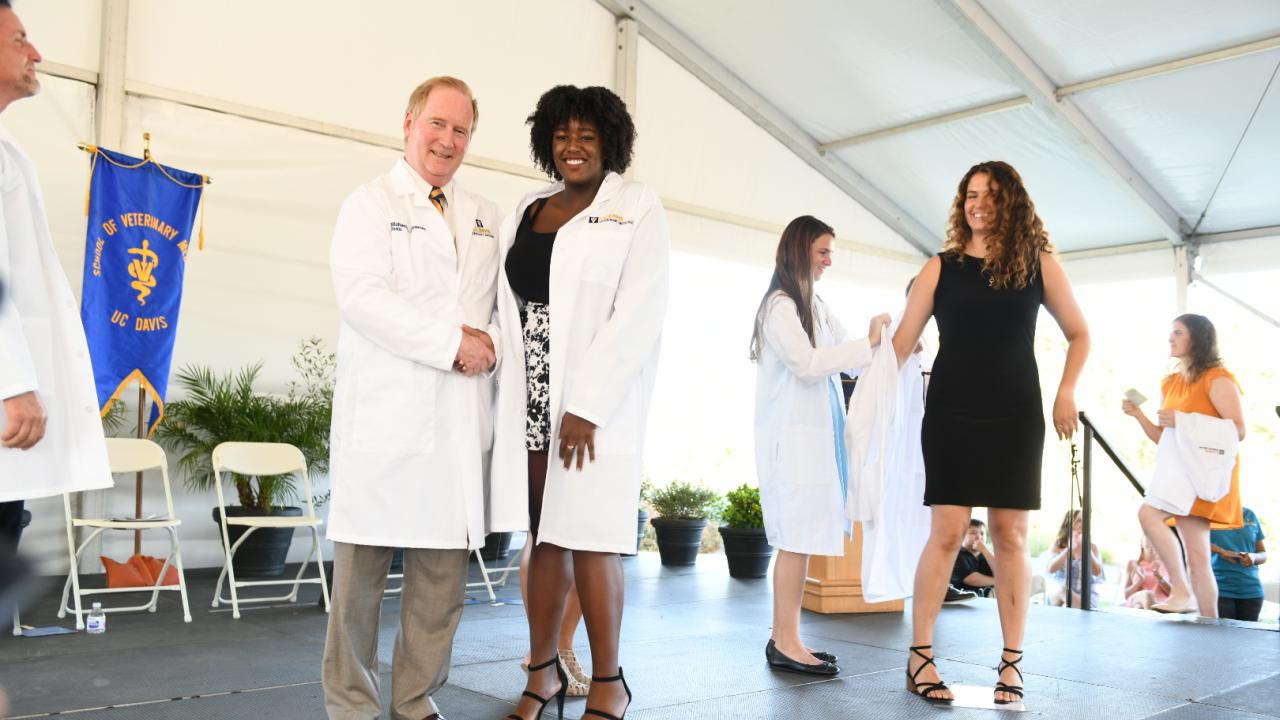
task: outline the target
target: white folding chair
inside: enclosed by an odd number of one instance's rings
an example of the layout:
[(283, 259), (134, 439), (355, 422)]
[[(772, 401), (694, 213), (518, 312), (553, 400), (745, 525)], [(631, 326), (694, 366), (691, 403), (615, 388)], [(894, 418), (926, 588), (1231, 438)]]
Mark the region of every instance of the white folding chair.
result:
[[(160, 591), (178, 591), (181, 597), (185, 622), (191, 622), (179, 541), (176, 529), (181, 523), (174, 512), (166, 455), (159, 445), (147, 439), (123, 438), (108, 438), (106, 442), (110, 469), (113, 474), (120, 474), (159, 470), (165, 495), (166, 513), (163, 517), (126, 519), (88, 518), (73, 518), (69, 494), (63, 494), (70, 565), (57, 616), (62, 619), (69, 612), (74, 612), (77, 630), (84, 627), (82, 598), (88, 595), (151, 592), (150, 600), (142, 605), (103, 607), (103, 612), (156, 611)], [(80, 587), (78, 574), (79, 556), (97, 536), (108, 530), (150, 530), (165, 529), (169, 535), (170, 549), (154, 585), (143, 587), (84, 589)], [(74, 541), (75, 529), (81, 527), (94, 529), (77, 547)], [(161, 584), (171, 567), (177, 570), (178, 584)], [(74, 607), (67, 605), (70, 594)]]
[[(330, 607), (319, 530), (322, 522), (315, 513), (305, 458), (296, 446), (281, 443), (225, 442), (215, 447), (212, 453), (212, 464), (218, 503), (218, 513), (225, 557), (224, 567), (217, 581), (212, 605), (215, 609), (221, 604), (231, 604), (233, 618), (240, 619), (240, 604), (284, 601), (296, 602), (300, 584), (320, 584), (326, 614)], [(274, 580), (236, 581), (233, 563), (234, 553), (255, 530), (266, 527), (285, 528), (309, 528), (313, 541), (311, 550), (294, 579)], [(301, 477), (306, 508), (303, 516), (271, 516), (227, 517), (225, 510), (226, 503), (222, 487), (223, 472), (252, 476), (295, 474)], [(237, 588), (268, 585), (293, 585), (291, 592), (282, 596), (238, 598)], [(244, 526), (245, 530), (234, 545), (230, 543), (228, 525)], [(303, 578), (307, 565), (314, 559), (319, 572), (319, 578)], [(221, 595), (223, 582), (229, 578), (230, 599)]]
[[(486, 565), (480, 549), (475, 549), (474, 554), (480, 569), (481, 577), (480, 581), (466, 583), (466, 588), (475, 588), (484, 587), (488, 596), (490, 603), (496, 602), (495, 587), (501, 588), (505, 586), (509, 575), (513, 572), (519, 574), (519, 561), (524, 550), (513, 552), (505, 567), (490, 571)], [(494, 580), (494, 576), (501, 576), (499, 580)]]

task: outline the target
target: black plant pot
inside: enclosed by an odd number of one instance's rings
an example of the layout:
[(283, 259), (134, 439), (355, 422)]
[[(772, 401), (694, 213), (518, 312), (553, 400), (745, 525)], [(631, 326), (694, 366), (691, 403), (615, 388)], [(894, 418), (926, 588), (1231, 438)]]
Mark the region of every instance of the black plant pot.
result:
[(481, 550), (481, 555), (484, 560), (490, 562), (505, 560), (510, 555), (510, 547), (513, 533), (509, 532), (495, 532), (486, 534), (485, 543)]
[(736, 578), (761, 578), (766, 577), (773, 550), (767, 539), (764, 528), (736, 528), (721, 526), (719, 530), (727, 559), (730, 576)]
[(624, 557), (634, 557), (638, 555), (645, 531), (645, 529), (649, 521), (649, 513), (642, 509), (638, 510), (637, 521), (636, 546), (635, 552), (624, 554)]
[[(273, 577), (282, 575), (295, 528), (257, 528), (236, 551), (233, 560), (233, 567), (238, 579), (250, 577)], [(227, 517), (247, 517), (278, 516), (297, 517), (303, 515), (300, 507), (274, 508), (267, 513), (238, 506), (229, 506), (225, 508)], [(228, 537), (233, 547), (248, 528), (237, 525), (228, 525)], [(219, 511), (215, 506), (212, 510), (212, 517), (215, 524), (219, 523)]]
[(689, 566), (695, 564), (701, 544), (701, 539), (708, 522), (705, 518), (697, 519), (685, 519), (656, 517), (650, 521), (654, 527), (662, 565), (671, 566)]

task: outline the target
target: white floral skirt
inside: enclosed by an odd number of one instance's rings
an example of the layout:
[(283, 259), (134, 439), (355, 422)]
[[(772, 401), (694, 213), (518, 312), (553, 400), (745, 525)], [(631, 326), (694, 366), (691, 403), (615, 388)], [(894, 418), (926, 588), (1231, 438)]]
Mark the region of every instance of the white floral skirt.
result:
[(549, 369), (548, 360), (550, 340), (550, 323), (549, 306), (543, 303), (527, 302), (520, 309), (525, 357), (527, 400), (526, 423), (526, 448), (530, 451), (546, 451), (549, 446)]

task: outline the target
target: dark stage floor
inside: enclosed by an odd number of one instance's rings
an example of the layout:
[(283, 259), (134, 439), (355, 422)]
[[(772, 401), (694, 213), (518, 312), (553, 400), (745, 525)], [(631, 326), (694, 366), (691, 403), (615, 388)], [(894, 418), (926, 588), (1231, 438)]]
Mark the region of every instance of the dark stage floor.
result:
[[(841, 718), (994, 717), (996, 710), (937, 708), (907, 694), (902, 684), (910, 621), (905, 615), (805, 616), (806, 642), (840, 655), (842, 675), (825, 681), (770, 671), (762, 658), (770, 620), (769, 582), (730, 580), (722, 555), (703, 555), (694, 568), (662, 568), (655, 553), (625, 560), (628, 595), (621, 657), (636, 698), (627, 718)], [(0, 638), (0, 682), (10, 695), (11, 717), (120, 720), (168, 718), (324, 718), (319, 670), (326, 616), (315, 607), (316, 587), (306, 588), (299, 606), (246, 609), (241, 620), (209, 607), (215, 573), (206, 570), (189, 573), (193, 623), (183, 624), (175, 596), (164, 597), (158, 614), (110, 615), (106, 634)], [(1026, 645), (1027, 712), (1045, 717), (1117, 720), (1133, 718), (1280, 718), (1280, 634), (1270, 627), (1172, 620), (1134, 612), (1086, 612), (1033, 606)], [(528, 642), (521, 605), (496, 606), (468, 604), (457, 638), (449, 683), (436, 700), (449, 720), (496, 720), (509, 712), (524, 683), (518, 663)], [(944, 607), (937, 634), (937, 651), (943, 676), (951, 683), (991, 686), (1001, 641), (993, 602), (979, 601)], [(389, 663), (399, 600), (385, 601), (381, 641), (384, 701), (389, 689)], [(74, 626), (55, 617), (56, 600), (47, 598), (24, 612), (24, 624)], [(581, 699), (570, 701), (566, 714), (577, 719), (585, 705)], [(514, 585), (499, 592), (502, 597), (519, 597)], [(580, 655), (586, 660), (585, 634), (579, 631)]]

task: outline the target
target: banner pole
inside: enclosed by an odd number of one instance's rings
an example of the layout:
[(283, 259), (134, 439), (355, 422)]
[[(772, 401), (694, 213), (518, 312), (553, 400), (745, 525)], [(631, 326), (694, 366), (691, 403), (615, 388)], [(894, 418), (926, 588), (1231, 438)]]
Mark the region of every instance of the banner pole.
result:
[[(138, 409), (137, 438), (146, 438), (145, 410), (146, 398), (145, 390), (139, 380), (138, 393)], [(143, 471), (137, 471), (135, 479), (135, 518), (141, 519), (142, 515), (143, 491)], [(141, 529), (136, 529), (134, 535), (134, 555), (141, 555)]]

